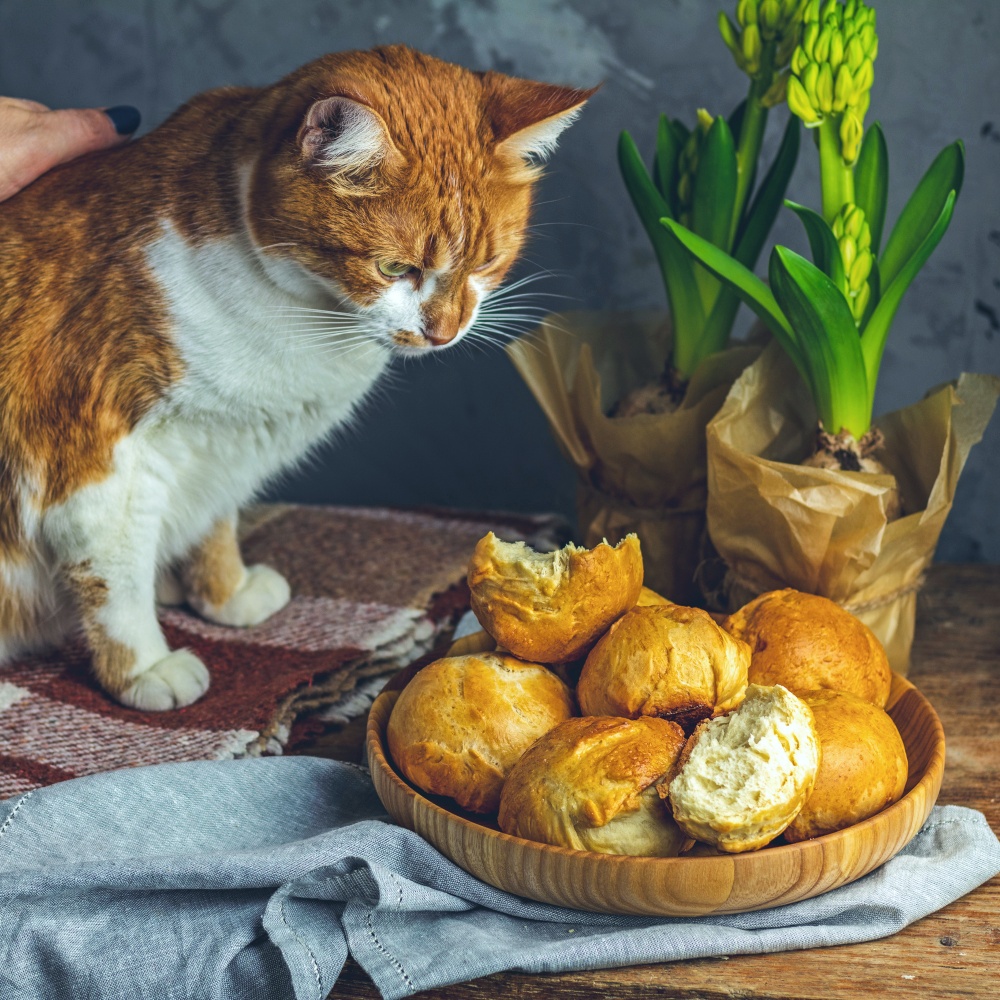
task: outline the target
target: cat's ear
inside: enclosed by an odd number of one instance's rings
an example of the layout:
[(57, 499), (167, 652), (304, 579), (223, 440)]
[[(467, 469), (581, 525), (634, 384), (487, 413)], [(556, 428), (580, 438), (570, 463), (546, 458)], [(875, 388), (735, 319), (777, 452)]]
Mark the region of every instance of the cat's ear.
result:
[(576, 119), (585, 103), (598, 88), (576, 89), (509, 77), (494, 73), (486, 73), (483, 78), (486, 112), (492, 127), (498, 153), (521, 166), (521, 172), (525, 179), (533, 179), (539, 173), (539, 164), (545, 161), (556, 148), (558, 137)]
[(303, 156), (309, 165), (325, 172), (333, 179), (348, 185), (363, 188), (371, 186), (374, 177), (379, 168), (398, 155), (384, 121), (379, 114), (365, 104), (346, 96), (334, 96), (315, 101), (309, 108), (297, 136)]

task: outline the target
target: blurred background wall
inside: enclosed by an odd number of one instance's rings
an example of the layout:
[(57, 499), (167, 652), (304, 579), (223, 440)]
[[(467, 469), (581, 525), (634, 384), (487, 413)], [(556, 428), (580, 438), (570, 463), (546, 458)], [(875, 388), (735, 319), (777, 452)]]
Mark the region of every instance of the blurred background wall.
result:
[[(189, 0), (4, 0), (0, 5), (0, 92), (59, 106), (133, 104), (143, 110), (145, 132), (196, 91), (225, 84), (262, 85), (323, 52), (401, 42), (469, 66), (581, 86), (606, 82), (563, 142), (540, 189), (533, 240), (518, 274), (556, 272), (537, 287), (567, 296), (566, 307), (657, 307), (664, 295), (649, 246), (620, 181), (615, 158), (616, 134), (626, 127), (649, 153), (659, 111), (690, 120), (699, 106), (726, 113), (745, 94), (745, 83), (718, 36), (715, 19), (721, 0)], [(968, 155), (967, 180), (950, 230), (903, 302), (889, 343), (875, 412), (910, 403), (963, 370), (1000, 373), (1000, 4), (993, 0), (877, 0), (880, 42), (870, 120), (881, 120), (889, 139), (891, 173), (890, 222), (937, 151), (956, 136), (965, 139)], [(574, 478), (550, 439), (545, 421), (502, 352), (460, 349), (400, 368), (394, 385), (369, 405), (359, 425), (324, 448), (309, 465), (274, 486), (272, 496), (317, 502), (573, 511)], [(971, 456), (938, 554), (941, 559), (1000, 561), (1000, 418)], [(815, 204), (817, 168), (813, 146), (806, 142), (789, 197)], [(775, 232), (780, 241), (801, 249), (799, 224), (785, 213)], [(770, 154), (786, 111), (771, 117)]]

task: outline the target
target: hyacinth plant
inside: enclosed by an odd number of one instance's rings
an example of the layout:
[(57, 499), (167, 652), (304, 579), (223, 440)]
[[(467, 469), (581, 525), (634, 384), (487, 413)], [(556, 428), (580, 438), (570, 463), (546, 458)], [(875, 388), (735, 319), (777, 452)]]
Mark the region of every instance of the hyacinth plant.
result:
[(814, 398), (820, 420), (819, 448), (810, 464), (835, 465), (844, 469), (878, 471), (870, 457), (882, 440), (871, 424), (875, 387), (889, 330), (902, 297), (945, 233), (962, 185), (965, 152), (959, 140), (940, 151), (907, 202), (883, 246), (882, 239), (888, 192), (888, 156), (885, 136), (877, 123), (864, 130), (878, 45), (874, 10), (859, 0), (812, 0), (802, 9), (800, 41), (792, 55), (787, 97), (790, 110), (816, 133), (819, 152), (822, 214), (792, 202), (785, 203), (804, 223), (813, 262), (780, 245), (773, 249), (769, 262), (769, 286), (754, 275), (746, 263), (665, 212), (661, 223), (701, 264), (726, 283), (766, 323), (792, 359)]
[(753, 269), (779, 209), (799, 152), (798, 120), (790, 118), (776, 156), (755, 193), (754, 186), (769, 109), (784, 101), (790, 73), (789, 63), (799, 41), (804, 0), (738, 0), (735, 23), (722, 13), (718, 16), (721, 37), (750, 81), (747, 97), (727, 118), (699, 110), (694, 128), (661, 114), (652, 171), (648, 171), (629, 132), (620, 135), (618, 153), (622, 177), (656, 252), (667, 295), (673, 329), (672, 349), (662, 381), (665, 394), (676, 404), (701, 360), (727, 346), (739, 303), (739, 294), (692, 260), (676, 237), (659, 223), (665, 217), (678, 222), (748, 268)]

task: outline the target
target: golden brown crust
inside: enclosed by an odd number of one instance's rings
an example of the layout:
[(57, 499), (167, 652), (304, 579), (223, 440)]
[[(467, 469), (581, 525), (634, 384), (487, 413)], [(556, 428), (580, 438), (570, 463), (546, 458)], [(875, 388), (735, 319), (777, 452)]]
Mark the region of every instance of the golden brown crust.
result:
[(544, 663), (564, 663), (583, 657), (613, 622), (636, 604), (644, 577), (639, 540), (632, 533), (614, 547), (604, 542), (588, 550), (572, 546), (543, 557), (520, 543), (504, 543), (490, 533), (479, 541), (470, 560), (468, 575), (472, 609), (485, 629), (505, 648), (528, 661)]
[(567, 720), (536, 742), (515, 765), (505, 784), (500, 806), (499, 825), (505, 832), (537, 841), (582, 850), (596, 850), (604, 853), (677, 855), (684, 840), (655, 787), (671, 775), (684, 745), (684, 734), (676, 724), (655, 718), (627, 719), (586, 717)]
[(829, 599), (789, 589), (764, 593), (727, 618), (723, 624), (726, 630), (749, 644), (753, 653), (749, 674), (749, 682), (765, 685), (780, 684), (798, 694), (822, 688), (847, 691), (880, 708), (887, 704), (891, 680), (890, 667), (883, 647), (868, 627)]
[(903, 794), (908, 774), (908, 764), (904, 744), (895, 724), (885, 711), (849, 693), (821, 689), (802, 696), (812, 710), (821, 746), (821, 762), (813, 791), (797, 816), (783, 834), (788, 841), (796, 842), (839, 830), (868, 818), (899, 799)]
[(614, 715), (627, 717), (654, 716), (672, 719), (689, 729), (701, 719), (728, 711), (740, 703), (745, 693), (750, 655), (749, 647), (723, 630), (703, 610), (674, 605), (658, 604), (633, 608), (613, 625), (588, 656), (576, 688), (582, 712), (588, 715)]
[(674, 606), (674, 602), (643, 585), (636, 603), (637, 607), (652, 606)]
[(419, 671), (399, 695), (386, 729), (391, 756), (405, 776), (424, 791), (454, 798), (460, 806), (472, 812), (487, 813), (497, 810), (503, 781), (523, 752), (538, 738), (572, 715), (574, 710), (572, 693), (556, 676), (539, 664), (529, 664), (502, 654), (482, 653), (439, 659)]

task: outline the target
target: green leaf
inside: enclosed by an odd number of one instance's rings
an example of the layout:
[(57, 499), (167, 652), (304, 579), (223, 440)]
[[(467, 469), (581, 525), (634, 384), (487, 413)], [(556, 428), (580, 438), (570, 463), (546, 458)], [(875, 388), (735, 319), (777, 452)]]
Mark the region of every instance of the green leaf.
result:
[(815, 265), (827, 275), (838, 288), (843, 288), (845, 281), (843, 260), (837, 240), (831, 228), (819, 214), (805, 206), (787, 200), (783, 203), (800, 218), (806, 231)]
[(947, 197), (939, 215), (921, 243), (889, 283), (882, 271), (883, 290), (879, 301), (862, 333), (861, 344), (869, 383), (873, 392), (877, 378), (886, 341), (895, 313), (906, 290), (942, 238), (951, 220), (958, 191), (951, 191)]
[(906, 263), (921, 245), (940, 217), (943, 207), (951, 192), (960, 194), (964, 173), (964, 148), (960, 140), (941, 151), (923, 177), (901, 213), (889, 237), (880, 260), (883, 285), (888, 288)]
[(855, 169), (855, 203), (863, 210), (870, 229), (873, 253), (877, 256), (880, 248), (886, 213), (888, 194), (888, 155), (885, 137), (879, 123), (875, 123), (865, 132)]
[(810, 376), (810, 384), (820, 417), (826, 430), (835, 435), (844, 427), (859, 439), (870, 427), (871, 411), (864, 360), (856, 326), (846, 299), (830, 278), (809, 261), (785, 247), (777, 246), (771, 254), (769, 273), (771, 285), (776, 299), (797, 334)]
[(795, 335), (767, 285), (742, 264), (716, 246), (675, 221), (665, 218), (660, 221), (699, 263), (732, 288), (740, 298), (772, 331), (798, 365), (802, 360)]
[(723, 249), (727, 250), (737, 183), (737, 164), (735, 147), (730, 129), (725, 119), (719, 116), (714, 121), (704, 139), (694, 180), (692, 204), (692, 229), (698, 234)]
[(685, 123), (680, 119), (671, 119), (670, 124), (674, 136), (675, 142), (679, 150), (683, 148), (690, 136), (691, 131)]
[(775, 220), (798, 157), (800, 141), (799, 120), (794, 116), (790, 116), (777, 154), (754, 197), (737, 234), (734, 255), (737, 260), (748, 268), (753, 269)]
[(620, 169), (627, 188), (656, 253), (667, 296), (674, 328), (674, 349), (673, 364), (687, 377), (693, 372), (685, 367), (684, 358), (692, 352), (704, 325), (705, 316), (694, 275), (694, 269), (689, 256), (677, 241), (659, 224), (659, 219), (669, 214), (669, 207), (649, 176), (635, 143), (626, 131), (619, 138), (618, 153)]
[(680, 148), (677, 144), (675, 134), (665, 114), (661, 114), (658, 126), (653, 178), (657, 188), (668, 204), (672, 218), (676, 215), (676, 173)]

